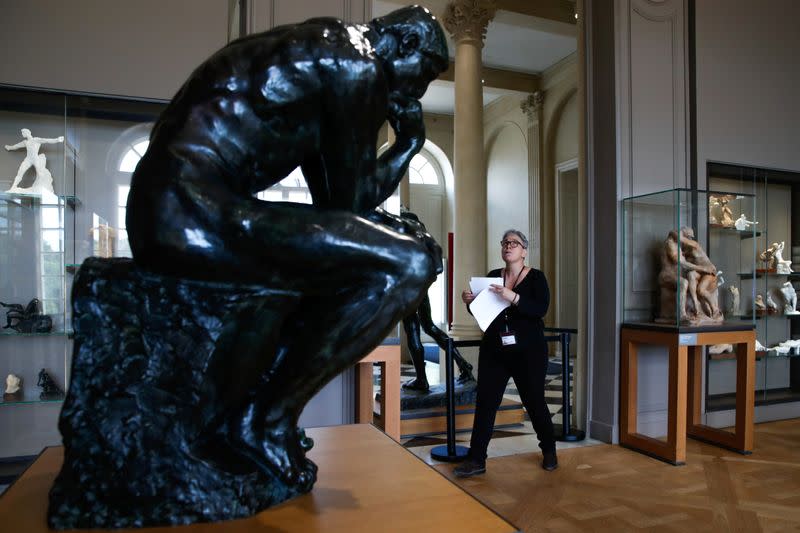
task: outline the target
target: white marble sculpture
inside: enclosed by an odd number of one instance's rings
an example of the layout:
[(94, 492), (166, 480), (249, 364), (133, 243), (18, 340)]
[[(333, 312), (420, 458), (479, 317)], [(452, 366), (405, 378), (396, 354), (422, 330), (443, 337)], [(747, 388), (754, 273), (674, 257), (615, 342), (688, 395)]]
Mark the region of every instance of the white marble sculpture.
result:
[(791, 268), (792, 261), (782, 259), (782, 253), (786, 244), (783, 240), (780, 244), (776, 243), (773, 243), (772, 247), (774, 251), (774, 255), (775, 263), (776, 273), (781, 274), (789, 274), (793, 272)]
[(744, 231), (748, 229), (748, 227), (759, 223), (755, 221), (749, 221), (744, 214), (741, 214), (739, 218), (735, 220), (734, 225), (736, 229), (740, 231)]
[(755, 351), (758, 352), (762, 352), (767, 351), (767, 348), (756, 339), (755, 344)]
[(708, 353), (714, 355), (725, 353), (733, 352), (733, 344), (715, 344), (708, 347)]
[[(9, 151), (25, 148), (26, 152), (25, 158), (20, 165), (11, 187), (5, 192), (16, 193), (39, 194), (45, 192), (54, 193), (52, 175), (46, 167), (46, 155), (38, 153), (42, 144), (54, 144), (63, 142), (65, 137), (51, 138), (32, 137), (30, 129), (22, 128), (21, 133), (25, 140), (13, 145), (5, 145), (5, 149)], [(19, 185), (25, 174), (32, 166), (35, 170), (36, 176), (34, 181), (29, 188), (20, 188)]]
[(761, 294), (757, 294), (754, 303), (757, 311), (766, 311), (766, 306), (764, 302), (763, 297)]
[(13, 374), (9, 374), (6, 379), (6, 385), (5, 394), (13, 394), (17, 393), (20, 389), (21, 382), (21, 378)]
[(778, 312), (778, 308), (777, 304), (773, 298), (771, 293), (767, 293), (766, 305), (768, 310), (770, 314), (774, 314)]
[(736, 316), (740, 315), (740, 298), (739, 291), (738, 287), (732, 285), (728, 287), (729, 297), (730, 295), (729, 304), (729, 314), (732, 316)]
[(787, 281), (781, 286), (780, 291), (784, 301), (784, 315), (795, 315), (800, 314), (796, 309), (797, 303), (797, 295), (792, 283)]

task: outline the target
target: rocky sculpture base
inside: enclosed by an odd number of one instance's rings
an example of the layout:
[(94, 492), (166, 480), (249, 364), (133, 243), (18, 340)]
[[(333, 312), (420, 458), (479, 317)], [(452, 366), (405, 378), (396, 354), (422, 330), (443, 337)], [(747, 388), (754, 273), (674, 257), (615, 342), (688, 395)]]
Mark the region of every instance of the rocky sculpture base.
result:
[[(302, 482), (288, 483), (278, 472), (271, 473), (228, 444), (225, 411), (231, 402), (216, 382), (238, 346), (246, 345), (263, 333), (254, 317), (261, 309), (284, 305), (294, 297), (291, 293), (246, 285), (192, 282), (149, 274), (135, 267), (131, 260), (89, 258), (78, 271), (73, 290), (75, 342), (70, 386), (58, 424), (66, 446), (63, 466), (51, 490), (48, 523), (54, 529), (119, 528), (188, 524), (245, 517), (312, 489), (316, 468), (308, 459), (305, 465), (311, 477)], [(304, 452), (313, 444), (300, 431), (296, 435)]]

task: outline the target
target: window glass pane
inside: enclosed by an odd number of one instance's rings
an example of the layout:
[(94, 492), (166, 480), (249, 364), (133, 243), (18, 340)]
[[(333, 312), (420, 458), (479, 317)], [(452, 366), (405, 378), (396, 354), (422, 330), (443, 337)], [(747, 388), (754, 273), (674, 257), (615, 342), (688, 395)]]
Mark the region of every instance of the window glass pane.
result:
[(124, 207), (127, 205), (127, 200), (130, 188), (130, 186), (126, 185), (118, 186), (118, 200), (117, 205)]
[(140, 157), (143, 156), (147, 149), (149, 145), (149, 140), (145, 140), (137, 143), (133, 145), (133, 151), (139, 155)]
[(280, 181), (280, 185), (284, 187), (296, 187), (307, 188), (307, 184), (300, 167), (296, 167), (287, 177)]
[(283, 201), (283, 192), (280, 190), (269, 189), (258, 193), (257, 197), (262, 200), (269, 201)]
[(62, 311), (60, 303), (58, 300), (43, 300), (42, 303), (42, 313), (48, 315), (60, 314)]
[(47, 229), (41, 231), (42, 237), (42, 252), (59, 252), (62, 250), (61, 243), (61, 229)]
[(126, 208), (124, 207), (119, 207), (118, 210), (118, 219), (117, 226), (121, 229), (125, 229), (126, 227)]
[(302, 203), (309, 204), (311, 203), (311, 198), (309, 193), (305, 191), (290, 191), (288, 198), (290, 202)]
[(428, 163), (419, 170), (423, 183), (429, 185), (434, 185), (438, 184), (438, 177), (436, 172), (432, 166)]
[(409, 180), (410, 184), (423, 184), (423, 179), (422, 177), (416, 169), (409, 168)]
[(58, 228), (62, 227), (61, 220), (61, 209), (58, 207), (46, 206), (41, 207), (42, 228)]
[(130, 149), (125, 155), (120, 162), (119, 171), (124, 172), (133, 172), (141, 157), (141, 156), (134, 151)]
[(132, 257), (132, 253), (130, 249), (128, 238), (127, 231), (123, 229), (120, 229), (117, 234), (118, 235), (117, 246), (117, 250), (116, 257)]
[(45, 276), (60, 276), (62, 272), (61, 268), (62, 266), (62, 255), (59, 253), (42, 253), (42, 271)]
[(42, 293), (44, 299), (59, 300), (61, 299), (62, 287), (62, 277), (52, 277), (42, 276)]

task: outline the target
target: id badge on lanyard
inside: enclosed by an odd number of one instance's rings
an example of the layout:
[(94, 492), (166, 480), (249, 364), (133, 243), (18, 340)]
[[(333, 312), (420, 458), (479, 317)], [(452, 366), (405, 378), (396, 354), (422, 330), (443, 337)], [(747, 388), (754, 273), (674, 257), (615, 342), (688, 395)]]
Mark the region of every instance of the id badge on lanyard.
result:
[(513, 331), (507, 331), (500, 334), (503, 347), (504, 346), (516, 345), (516, 341), (515, 336)]

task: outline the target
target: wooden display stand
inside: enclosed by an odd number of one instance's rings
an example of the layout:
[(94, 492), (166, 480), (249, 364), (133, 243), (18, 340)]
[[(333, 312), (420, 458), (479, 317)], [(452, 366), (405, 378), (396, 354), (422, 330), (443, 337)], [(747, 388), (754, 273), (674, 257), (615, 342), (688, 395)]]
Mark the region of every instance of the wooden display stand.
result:
[[(400, 393), (401, 389), (400, 378), (400, 345), (380, 345), (356, 365), (356, 422), (360, 424), (377, 423), (385, 433), (396, 441), (400, 441)], [(373, 364), (377, 363), (380, 367), (380, 418), (376, 420), (374, 413)]]
[[(752, 324), (743, 323), (713, 327), (680, 328), (655, 324), (623, 324), (621, 331), (620, 420), (620, 444), (677, 465), (685, 463), (687, 436), (721, 446), (745, 454), (751, 453), (753, 448), (753, 424), (755, 393), (755, 330)], [(732, 433), (701, 424), (701, 403), (703, 391), (702, 370), (703, 345), (732, 344), (736, 353), (737, 368), (735, 429)], [(642, 344), (667, 346), (669, 350), (667, 442), (637, 433), (638, 347)]]
[[(225, 522), (173, 527), (115, 530), (121, 532), (170, 533), (233, 533), (279, 531), (345, 532), (394, 530), (399, 531), (482, 531), (511, 532), (517, 529), (443, 476), (374, 428), (366, 424), (308, 429), (307, 433), (316, 443), (308, 455), (319, 467), (317, 482), (311, 492), (247, 518)], [(0, 521), (5, 531), (24, 533), (48, 533), (46, 518), (49, 491), (63, 461), (63, 447), (52, 447), (46, 449), (32, 465), (0, 498)]]

